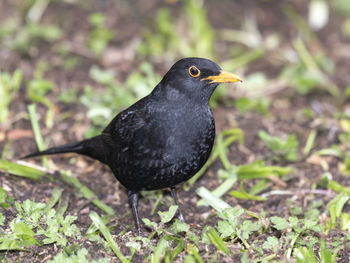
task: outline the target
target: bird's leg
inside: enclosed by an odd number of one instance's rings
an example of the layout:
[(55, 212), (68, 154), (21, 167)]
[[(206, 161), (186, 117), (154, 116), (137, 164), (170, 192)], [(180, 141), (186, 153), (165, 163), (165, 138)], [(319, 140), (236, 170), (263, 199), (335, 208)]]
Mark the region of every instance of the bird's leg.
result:
[(132, 212), (136, 228), (137, 228), (138, 235), (141, 235), (140, 221), (139, 220), (137, 208), (138, 204), (138, 192), (128, 191), (128, 196), (130, 205), (132, 209)]
[(180, 205), (179, 207), (177, 196), (175, 187), (171, 187), (171, 189), (170, 187), (171, 191), (172, 199), (173, 197), (175, 203), (178, 207), (177, 211), (178, 215), (178, 219), (182, 222), (185, 223), (184, 217), (182, 213), (181, 214)]

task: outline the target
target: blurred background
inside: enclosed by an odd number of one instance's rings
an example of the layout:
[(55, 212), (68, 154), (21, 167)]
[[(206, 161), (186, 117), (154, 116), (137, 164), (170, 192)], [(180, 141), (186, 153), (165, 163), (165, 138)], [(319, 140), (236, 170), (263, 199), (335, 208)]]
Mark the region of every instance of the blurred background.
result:
[[(86, 129), (85, 136), (93, 136), (119, 111), (150, 92), (163, 75), (175, 61), (183, 57), (196, 56), (209, 58), (220, 64), (223, 69), (237, 73), (244, 78), (244, 84), (236, 88), (219, 87), (211, 102), (213, 108), (219, 105), (234, 106), (241, 111), (252, 110), (267, 113), (271, 103), (270, 96), (288, 90), (288, 95), (327, 94), (335, 98), (337, 104), (341, 103), (349, 93), (348, 86), (350, 77), (348, 73), (349, 61), (350, 11), (346, 0), (278, 1), (206, 1), (196, 0), (178, 1), (174, 0), (162, 1), (82, 1), (74, 0), (60, 1), (40, 0), (10, 1), (2, 0), (0, 4), (1, 84), (0, 124), (4, 133), (4, 127), (9, 127), (20, 118), (26, 103), (36, 102), (46, 113), (41, 114), (47, 128), (51, 129), (57, 119), (53, 116), (63, 113), (66, 118), (72, 117), (69, 112), (73, 111), (76, 119), (85, 108), (93, 126)], [(80, 107), (72, 104), (85, 105)]]

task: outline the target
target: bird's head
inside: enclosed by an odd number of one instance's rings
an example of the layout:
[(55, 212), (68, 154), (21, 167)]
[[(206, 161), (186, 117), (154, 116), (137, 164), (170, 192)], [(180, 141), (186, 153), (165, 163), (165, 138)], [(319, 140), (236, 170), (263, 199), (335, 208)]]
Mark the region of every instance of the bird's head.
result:
[(160, 83), (160, 88), (165, 91), (169, 99), (175, 98), (180, 98), (184, 96), (189, 97), (193, 99), (198, 98), (198, 100), (204, 100), (209, 101), (210, 97), (217, 86), (221, 83), (229, 83), (241, 81), (241, 79), (235, 74), (223, 71), (217, 64), (210, 60), (202, 58), (185, 58), (176, 62), (166, 74)]

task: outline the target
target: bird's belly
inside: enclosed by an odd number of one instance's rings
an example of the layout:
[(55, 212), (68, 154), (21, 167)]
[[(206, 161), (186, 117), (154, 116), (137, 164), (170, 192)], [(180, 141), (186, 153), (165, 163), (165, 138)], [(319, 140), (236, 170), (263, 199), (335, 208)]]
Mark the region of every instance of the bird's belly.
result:
[(115, 174), (117, 178), (127, 189), (136, 191), (147, 190), (154, 190), (174, 186), (182, 183), (186, 181), (202, 168), (209, 156), (212, 148), (215, 135), (215, 127), (206, 130), (206, 134), (200, 133), (194, 135), (195, 140), (190, 136), (184, 140), (179, 140), (173, 136), (169, 136), (166, 144), (157, 148), (153, 148), (146, 144), (144, 139), (143, 144), (135, 143), (140, 148), (135, 151), (131, 149), (120, 154), (117, 162)]

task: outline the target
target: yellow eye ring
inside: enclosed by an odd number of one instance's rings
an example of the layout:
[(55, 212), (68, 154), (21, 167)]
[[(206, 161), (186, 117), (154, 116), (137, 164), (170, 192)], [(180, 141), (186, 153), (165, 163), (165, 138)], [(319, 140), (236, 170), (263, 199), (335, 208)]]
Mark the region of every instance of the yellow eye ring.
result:
[(191, 68), (190, 66), (188, 70), (190, 75), (190, 76), (194, 77), (198, 77), (200, 74), (200, 70), (195, 66), (191, 66)]

